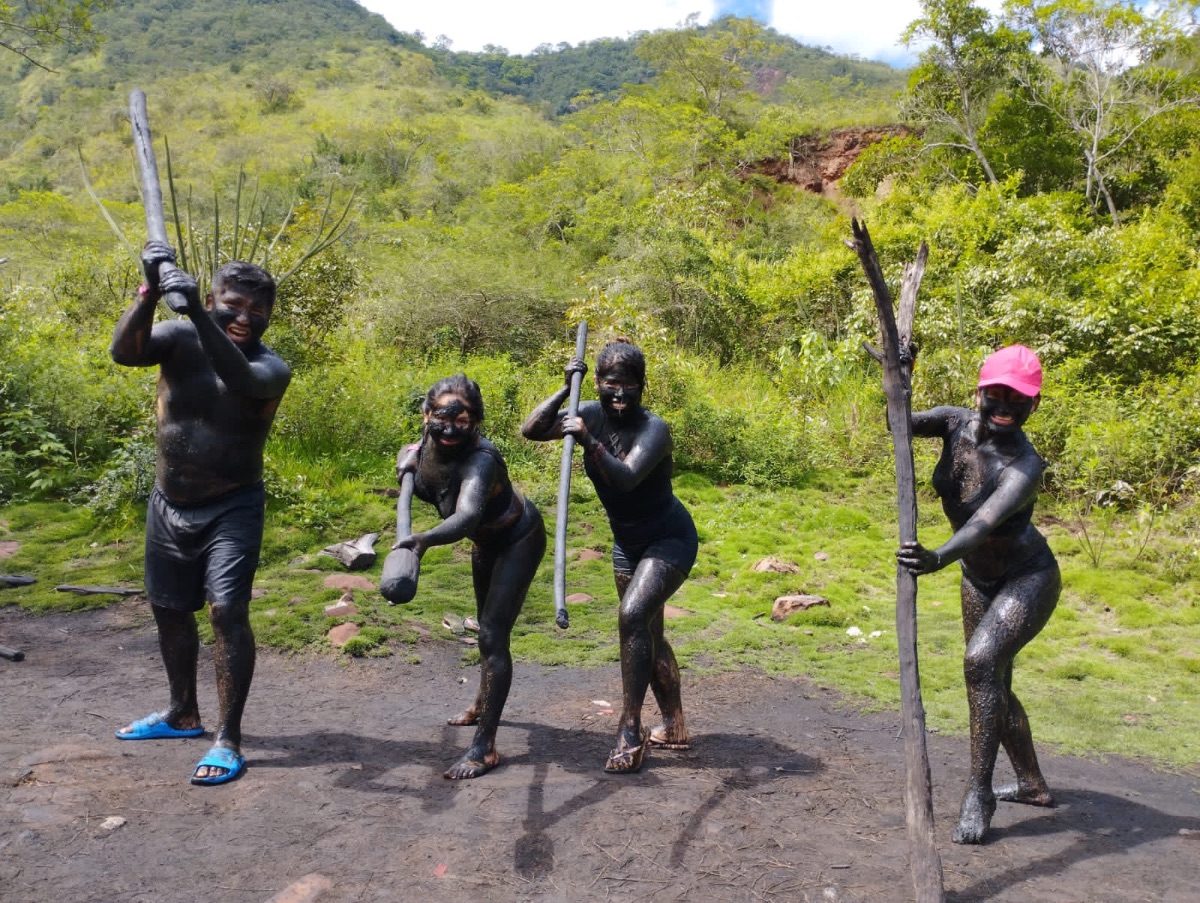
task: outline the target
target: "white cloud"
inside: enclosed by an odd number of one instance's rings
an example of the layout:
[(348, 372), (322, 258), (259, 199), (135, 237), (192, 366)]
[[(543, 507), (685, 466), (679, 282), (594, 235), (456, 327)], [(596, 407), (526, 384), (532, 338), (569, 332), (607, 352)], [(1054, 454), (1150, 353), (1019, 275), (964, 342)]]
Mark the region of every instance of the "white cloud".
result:
[[(367, 9), (382, 14), (397, 30), (422, 33), (428, 45), (441, 35), (451, 38), (453, 50), (477, 51), (487, 44), (500, 46), (515, 54), (527, 54), (540, 44), (577, 43), (604, 37), (625, 38), (634, 33), (678, 26), (692, 13), (698, 13), (701, 24), (711, 21), (715, 6), (714, 0), (606, 0), (576, 3), (569, 0), (434, 0), (420, 3), (409, 0), (359, 0)], [(896, 42), (906, 25), (920, 15), (920, 0), (841, 0), (833, 3), (808, 0), (775, 0), (773, 28), (810, 46), (830, 47), (835, 52), (907, 65), (915, 58)], [(981, 5), (998, 10), (1001, 0), (987, 0)]]

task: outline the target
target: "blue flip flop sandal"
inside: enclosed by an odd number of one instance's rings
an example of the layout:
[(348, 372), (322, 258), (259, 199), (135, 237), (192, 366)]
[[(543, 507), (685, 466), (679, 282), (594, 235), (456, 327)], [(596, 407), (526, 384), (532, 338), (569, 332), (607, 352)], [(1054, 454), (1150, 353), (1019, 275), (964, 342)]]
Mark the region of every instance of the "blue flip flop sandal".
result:
[[(217, 785), (231, 782), (241, 775), (245, 767), (245, 758), (241, 753), (227, 747), (213, 746), (197, 764), (190, 782), (197, 785)], [(226, 769), (224, 774), (208, 777), (198, 777), (194, 774), (202, 767), (213, 767)]]
[(201, 736), (204, 732), (203, 726), (178, 730), (167, 723), (165, 713), (154, 713), (132, 723), (126, 727), (115, 732), (116, 739), (125, 740), (139, 740), (192, 738)]

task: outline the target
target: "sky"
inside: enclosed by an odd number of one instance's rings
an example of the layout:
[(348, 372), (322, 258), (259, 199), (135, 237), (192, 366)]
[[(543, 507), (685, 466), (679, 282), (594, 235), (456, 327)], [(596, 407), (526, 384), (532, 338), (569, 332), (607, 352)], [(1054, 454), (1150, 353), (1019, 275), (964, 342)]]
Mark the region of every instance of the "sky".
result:
[[(450, 39), (452, 50), (479, 51), (487, 44), (503, 47), (513, 54), (527, 54), (540, 44), (579, 43), (604, 37), (625, 38), (635, 32), (677, 27), (692, 13), (698, 13), (700, 25), (711, 21), (717, 8), (756, 6), (773, 10), (769, 26), (810, 46), (827, 47), (836, 52), (903, 66), (915, 63), (915, 57), (896, 42), (903, 29), (921, 14), (918, 0), (739, 0), (533, 0), (359, 0), (364, 7), (383, 16), (399, 31), (422, 32), (427, 46), (442, 34)], [(981, 5), (994, 10), (999, 8), (1000, 0), (986, 0)]]

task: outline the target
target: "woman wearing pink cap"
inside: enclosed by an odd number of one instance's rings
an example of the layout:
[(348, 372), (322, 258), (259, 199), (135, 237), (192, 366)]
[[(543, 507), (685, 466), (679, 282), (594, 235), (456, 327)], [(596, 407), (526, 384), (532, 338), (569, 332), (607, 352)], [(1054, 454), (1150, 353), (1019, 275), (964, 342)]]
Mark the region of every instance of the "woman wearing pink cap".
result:
[[(1038, 763), (1026, 713), (1011, 689), (1014, 656), (1045, 626), (1057, 603), (1061, 586), (1059, 569), (1047, 542), (1030, 521), (1045, 464), (1021, 429), (1039, 403), (1042, 373), (1036, 354), (1020, 344), (993, 353), (983, 364), (976, 394), (978, 412), (950, 405), (912, 414), (913, 435), (943, 439), (943, 450), (931, 480), (955, 533), (941, 546), (931, 551), (918, 542), (904, 543), (897, 553), (898, 562), (916, 575), (932, 573), (958, 560), (962, 569), (961, 596), (966, 645), (964, 664), (971, 724), (971, 775), (952, 840), (957, 843), (982, 843), (998, 799), (1050, 807), (1054, 802)], [(994, 764), (1002, 744), (1017, 776), (1016, 784), (992, 789)]]

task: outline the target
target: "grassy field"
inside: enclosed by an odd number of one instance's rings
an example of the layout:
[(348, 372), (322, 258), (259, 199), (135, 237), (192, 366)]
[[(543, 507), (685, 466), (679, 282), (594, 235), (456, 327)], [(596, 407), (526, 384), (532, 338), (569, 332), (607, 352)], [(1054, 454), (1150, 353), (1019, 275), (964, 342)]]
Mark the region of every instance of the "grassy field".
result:
[[(895, 496), (889, 479), (817, 475), (803, 488), (769, 492), (741, 486), (721, 486), (689, 473), (676, 477), (677, 492), (698, 521), (702, 548), (692, 576), (671, 603), (687, 612), (666, 626), (685, 674), (750, 666), (781, 674), (804, 675), (868, 708), (899, 708), (894, 619)], [(1029, 712), (1037, 740), (1070, 754), (1143, 756), (1167, 768), (1192, 769), (1200, 764), (1200, 560), (1190, 510), (1145, 524), (1132, 516), (1082, 523), (1044, 497), (1039, 521), (1064, 569), (1064, 594), (1050, 624), (1018, 657), (1014, 687)], [(364, 630), (347, 650), (335, 651), (324, 638), (332, 622), (323, 612), (342, 592), (322, 586), (325, 575), (343, 570), (321, 547), (371, 531), (382, 532), (378, 550), (386, 550), (394, 523), (393, 501), (370, 490), (382, 486), (367, 477), (358, 483), (331, 477), (320, 488), (324, 511), (273, 501), (251, 617), (260, 643), (300, 653), (419, 656), (415, 642), (420, 629), (443, 634), (442, 616), (473, 614), (467, 544), (432, 549), (425, 558), (418, 597), (407, 606), (390, 606), (375, 592), (355, 591), (356, 621)], [(4, 573), (36, 576), (33, 586), (3, 590), (0, 602), (43, 611), (109, 604), (112, 597), (55, 592), (58, 583), (141, 586), (141, 512), (101, 520), (85, 507), (41, 502), (0, 509), (0, 539), (20, 542), (18, 552), (1, 563)], [(552, 554), (548, 553), (513, 635), (517, 660), (553, 664), (609, 664), (617, 662), (615, 598), (608, 558), (579, 560), (584, 547), (608, 553), (611, 536), (590, 484), (580, 475), (573, 486), (569, 544), (568, 593), (587, 593), (595, 601), (571, 606), (571, 628), (563, 632), (553, 625)], [(957, 567), (922, 579), (919, 590), (920, 667), (928, 727), (953, 735), (967, 732)], [(768, 615), (777, 595), (800, 592), (820, 595), (831, 602), (775, 623)], [(921, 496), (920, 536), (930, 545), (946, 539), (947, 527), (934, 498)], [(553, 474), (529, 475), (521, 483), (552, 524), (555, 507)], [(757, 573), (752, 566), (769, 555), (797, 565), (795, 574)], [(418, 527), (429, 523), (433, 510), (418, 503), (413, 514)], [(363, 574), (377, 582), (383, 558)], [(473, 663), (476, 652), (464, 646), (464, 664)]]

